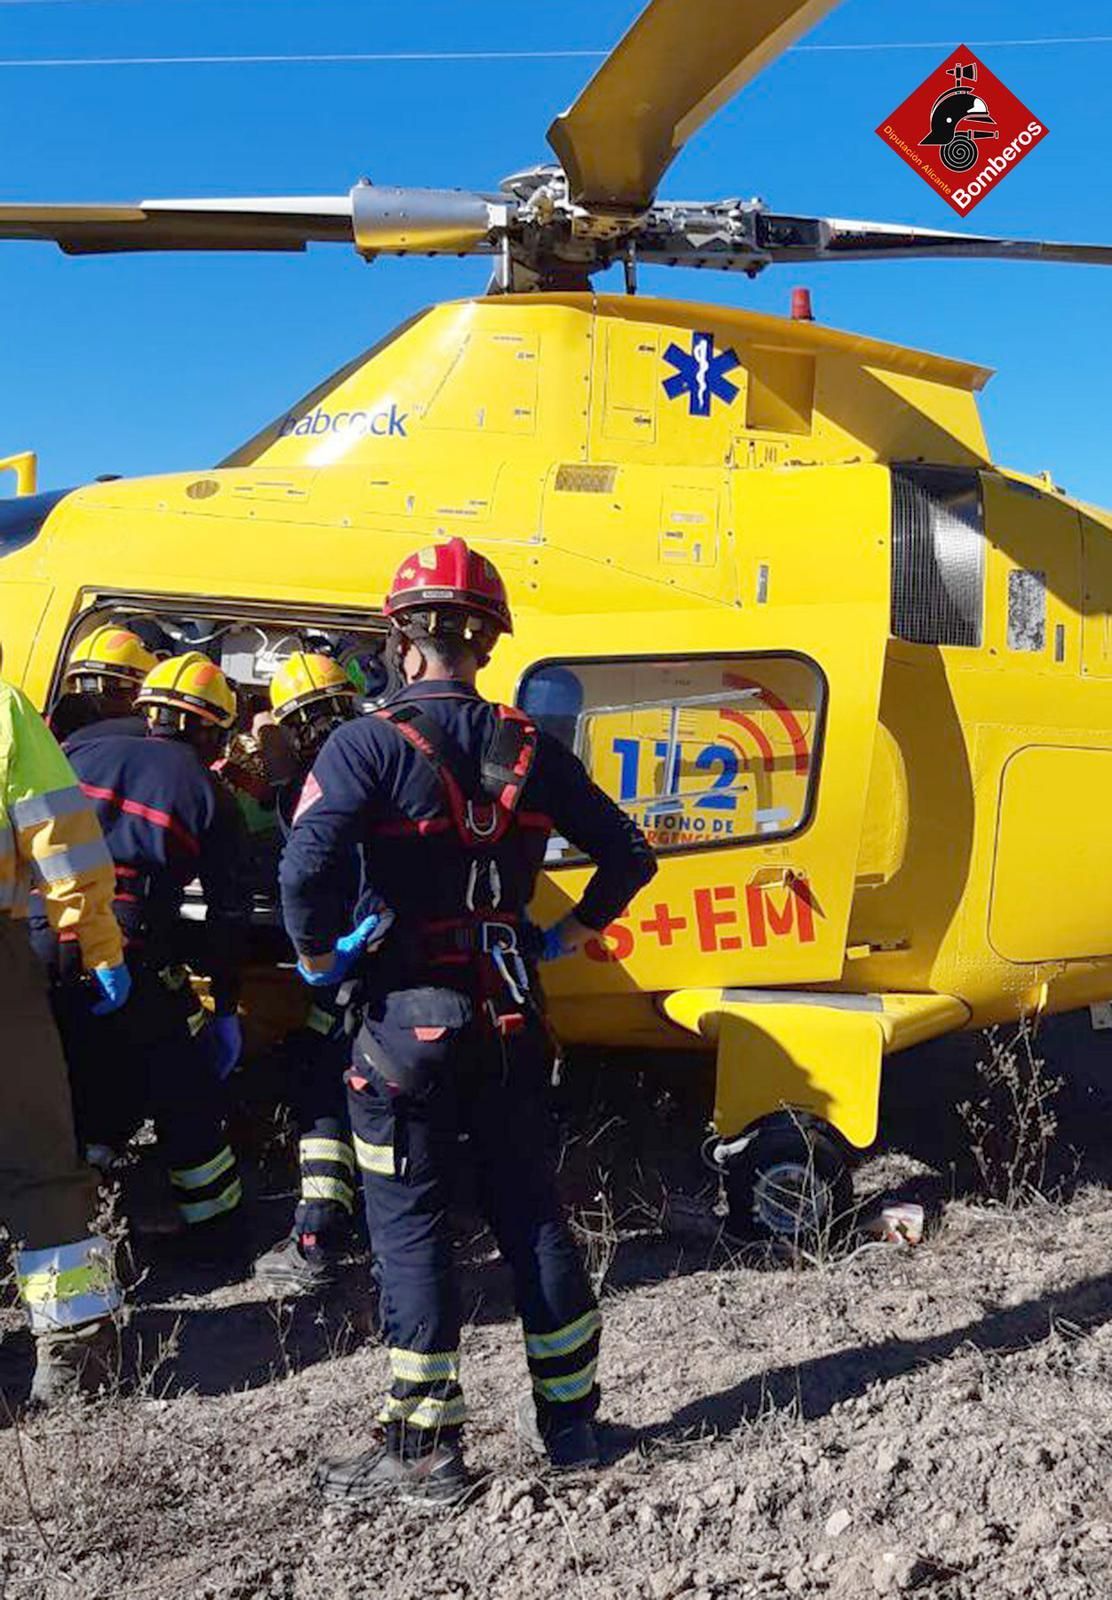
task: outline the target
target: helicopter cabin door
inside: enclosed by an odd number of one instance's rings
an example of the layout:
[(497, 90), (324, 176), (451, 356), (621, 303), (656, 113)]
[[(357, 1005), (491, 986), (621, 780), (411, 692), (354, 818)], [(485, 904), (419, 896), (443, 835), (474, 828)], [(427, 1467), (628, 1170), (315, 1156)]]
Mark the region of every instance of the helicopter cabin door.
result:
[[(631, 907), (586, 949), (592, 989), (670, 991), (678, 988), (796, 986), (840, 979), (846, 958), (846, 936), (872, 759), (889, 616), (889, 484), (886, 470), (868, 467), (831, 474), (748, 474), (737, 510), (741, 604), (688, 609), (608, 619), (606, 652), (598, 651), (599, 624), (585, 630), (586, 650), (577, 655), (570, 618), (563, 621), (560, 653), (528, 670), (520, 688), (520, 703), (580, 755), (594, 778), (637, 821), (656, 849), (660, 871)], [(574, 902), (583, 887), (575, 841), (557, 839), (549, 862), (554, 914)], [(583, 970), (567, 977), (570, 989), (582, 988)], [(560, 993), (563, 973), (552, 970), (553, 989)]]

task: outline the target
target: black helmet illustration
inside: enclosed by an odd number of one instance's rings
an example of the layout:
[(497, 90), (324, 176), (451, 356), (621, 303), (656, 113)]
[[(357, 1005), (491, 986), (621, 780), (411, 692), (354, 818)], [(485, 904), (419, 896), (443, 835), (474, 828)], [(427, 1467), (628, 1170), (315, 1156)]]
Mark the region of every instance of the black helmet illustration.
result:
[(947, 70), (955, 79), (954, 86), (939, 97), (932, 108), (930, 133), (920, 142), (922, 146), (939, 146), (942, 161), (951, 171), (964, 172), (973, 166), (977, 158), (976, 140), (998, 138), (998, 131), (984, 99), (965, 85), (976, 80), (976, 64), (960, 65)]

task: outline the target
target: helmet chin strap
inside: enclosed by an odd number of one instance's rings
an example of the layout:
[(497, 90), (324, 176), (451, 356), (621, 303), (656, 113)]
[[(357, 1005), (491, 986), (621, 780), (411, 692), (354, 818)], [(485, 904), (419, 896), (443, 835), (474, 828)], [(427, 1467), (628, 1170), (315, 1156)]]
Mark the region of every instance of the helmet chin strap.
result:
[(404, 659), (412, 641), (394, 622), (391, 627), (383, 653), (383, 657), (389, 676), (401, 683), (405, 683)]
[[(383, 657), (389, 671), (397, 673), (399, 681), (407, 681), (403, 663), (408, 649), (413, 646), (426, 660), (425, 645), (436, 641), (438, 634), (447, 635), (456, 631), (448, 628), (438, 629), (437, 622), (442, 613), (432, 612), (432, 626), (417, 625), (414, 620), (408, 620), (408, 627), (397, 621), (393, 622)], [(472, 630), (465, 627), (458, 635), (472, 652), (480, 670), (489, 663), (492, 644), (484, 630)]]

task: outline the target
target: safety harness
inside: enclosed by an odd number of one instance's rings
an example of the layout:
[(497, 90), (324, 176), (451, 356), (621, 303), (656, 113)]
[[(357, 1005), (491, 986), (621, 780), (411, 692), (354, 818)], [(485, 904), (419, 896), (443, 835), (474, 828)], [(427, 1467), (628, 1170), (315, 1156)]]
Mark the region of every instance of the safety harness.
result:
[[(386, 706), (372, 714), (393, 726), (433, 769), (445, 798), (445, 815), (432, 819), (388, 821), (377, 832), (455, 833), (464, 854), (463, 915), (424, 921), (418, 928), (425, 958), (431, 966), (466, 966), (477, 970), (480, 997), (488, 1021), (502, 1034), (523, 1028), (529, 998), (529, 972), (520, 941), (521, 915), (515, 908), (503, 908), (503, 876), (497, 856), (514, 828), (550, 826), (549, 818), (523, 812), (519, 804), (537, 752), (537, 728), (519, 709), (496, 704), (494, 728), (481, 753), (478, 789), (464, 751), (439, 723), (416, 703)], [(506, 994), (516, 1009), (505, 1007)]]

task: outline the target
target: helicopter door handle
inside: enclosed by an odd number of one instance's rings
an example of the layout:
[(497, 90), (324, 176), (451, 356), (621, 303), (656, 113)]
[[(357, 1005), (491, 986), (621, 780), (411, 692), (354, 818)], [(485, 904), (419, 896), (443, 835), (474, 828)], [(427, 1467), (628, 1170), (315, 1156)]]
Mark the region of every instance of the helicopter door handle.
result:
[(798, 880), (798, 876), (794, 870), (790, 868), (763, 867), (757, 870), (749, 881), (750, 886), (764, 888), (791, 888)]

